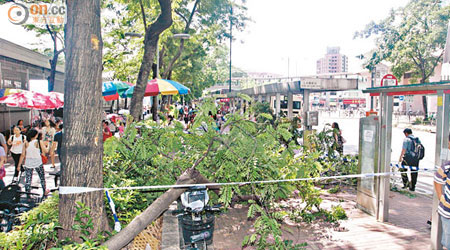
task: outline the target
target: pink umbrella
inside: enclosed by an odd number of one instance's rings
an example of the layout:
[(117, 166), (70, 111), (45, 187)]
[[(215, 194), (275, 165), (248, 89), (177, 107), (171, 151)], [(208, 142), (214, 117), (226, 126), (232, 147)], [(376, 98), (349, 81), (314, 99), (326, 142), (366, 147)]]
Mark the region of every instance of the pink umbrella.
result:
[(62, 107), (64, 104), (64, 94), (57, 92), (50, 92), (47, 94), (49, 97), (51, 102), (55, 104), (56, 106), (56, 108)]
[(31, 91), (21, 91), (23, 92), (16, 93), (0, 98), (0, 103), (3, 103), (11, 107), (17, 107), (33, 109), (52, 109), (57, 108), (61, 106), (56, 103), (52, 102), (50, 96), (35, 92)]
[(6, 104), (7, 106), (14, 107), (28, 108), (28, 107), (33, 105), (32, 100), (27, 98), (26, 97), (23, 92), (26, 92), (24, 91), (22, 92), (16, 93), (0, 98), (0, 103)]

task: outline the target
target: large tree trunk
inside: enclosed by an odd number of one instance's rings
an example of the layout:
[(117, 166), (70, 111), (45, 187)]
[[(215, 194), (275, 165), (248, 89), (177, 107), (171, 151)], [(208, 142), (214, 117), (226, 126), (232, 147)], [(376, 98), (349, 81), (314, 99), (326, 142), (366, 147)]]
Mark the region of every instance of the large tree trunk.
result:
[(63, 50), (57, 51), (56, 50), (56, 45), (55, 47), (54, 54), (52, 59), (50, 61), (49, 59), (50, 65), (50, 74), (47, 79), (48, 79), (48, 92), (50, 92), (54, 91), (55, 80), (56, 70), (57, 63), (59, 55), (62, 51)]
[[(157, 111), (158, 103), (158, 96), (153, 96), (152, 98), (152, 102), (151, 111), (153, 120), (156, 121), (158, 120), (158, 109)], [(153, 77), (152, 77), (153, 79), (157, 78), (157, 73), (156, 75), (157, 69), (157, 65), (155, 64), (152, 65)]]
[[(65, 106), (64, 123), (65, 129), (62, 147), (62, 165), (61, 186), (88, 187), (103, 187), (103, 176), (102, 155), (103, 151), (101, 122), (102, 116), (102, 44), (100, 20), (100, 1), (96, 0), (79, 2), (74, 0), (67, 0), (67, 21), (65, 33), (66, 54), (65, 73)], [(77, 241), (81, 240), (79, 231), (75, 231), (71, 228), (75, 223), (74, 219), (77, 211), (77, 202), (83, 202), (90, 210), (86, 212), (92, 221), (91, 237), (95, 238), (98, 233), (107, 228), (103, 206), (103, 192), (96, 191), (87, 193), (60, 195), (59, 210), (59, 220), (61, 227), (59, 231), (59, 239), (63, 240), (67, 237)]]
[(422, 101), (424, 113), (424, 120), (427, 121), (428, 119), (428, 109), (427, 102), (427, 98), (426, 96), (422, 96)]
[(53, 58), (49, 60), (50, 66), (50, 74), (47, 79), (48, 81), (48, 92), (50, 92), (54, 91), (56, 68), (58, 60), (59, 54), (63, 52), (64, 50), (65, 49), (58, 50), (57, 37), (57, 32), (52, 30), (48, 24), (47, 23), (46, 28), (50, 35), (52, 39), (53, 43)]
[[(427, 99), (425, 95), (423, 97), (422, 95), (422, 100), (424, 115), (424, 121), (427, 121), (428, 119), (428, 112)], [(426, 72), (422, 71), (422, 78), (420, 82), (420, 83), (424, 83), (426, 82), (426, 78), (425, 73)]]
[(156, 50), (160, 34), (165, 30), (171, 26), (172, 22), (172, 15), (171, 0), (158, 0), (161, 7), (161, 13), (157, 20), (146, 29), (145, 37), (144, 42), (144, 53), (137, 81), (131, 101), (130, 110), (130, 114), (135, 120), (139, 120), (142, 113), (142, 104), (144, 96), (145, 89), (147, 85), (150, 70), (153, 63)]
[[(172, 203), (181, 196), (181, 194), (188, 190), (186, 188), (172, 188), (167, 191), (157, 199), (143, 212), (138, 216), (131, 222), (119, 233), (114, 236), (103, 244), (110, 250), (118, 250), (125, 246), (150, 224), (150, 223), (158, 218), (169, 206)], [(199, 182), (200, 174), (197, 170), (193, 169), (188, 169), (186, 172), (182, 174), (176, 184), (191, 184)]]

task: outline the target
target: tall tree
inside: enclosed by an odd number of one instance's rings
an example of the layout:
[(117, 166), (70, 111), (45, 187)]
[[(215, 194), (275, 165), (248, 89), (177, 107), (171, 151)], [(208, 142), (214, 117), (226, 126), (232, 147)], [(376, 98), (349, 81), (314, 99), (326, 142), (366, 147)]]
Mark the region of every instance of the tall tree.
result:
[[(60, 54), (64, 52), (64, 40), (63, 35), (64, 25), (53, 25), (45, 22), (45, 25), (23, 24), (22, 27), (28, 31), (34, 31), (37, 37), (49, 35), (52, 40), (52, 47), (48, 48), (46, 47), (42, 48), (42, 42), (39, 46), (38, 50), (44, 53), (51, 49), (51, 59), (49, 59), (50, 69), (50, 74), (47, 78), (48, 82), (48, 91), (50, 92), (54, 90), (56, 70), (56, 67), (60, 58)], [(39, 2), (50, 3), (62, 3), (62, 1), (48, 0), (44, 0)], [(4, 1), (0, 1), (0, 4), (11, 2), (18, 2), (20, 1), (9, 0)], [(24, 2), (23, 0), (19, 2)]]
[[(444, 50), (447, 24), (450, 17), (450, 6), (443, 6), (440, 0), (412, 0), (406, 6), (391, 11), (388, 17), (378, 23), (374, 22), (369, 23), (364, 30), (355, 33), (355, 37), (368, 38), (372, 36), (376, 36), (377, 47), (367, 62), (367, 67), (372, 68), (377, 64), (384, 60), (393, 63), (392, 70), (395, 76), (400, 79), (406, 73), (412, 73), (412, 82), (418, 82), (423, 83), (427, 82), (432, 75), (437, 65), (441, 62)], [(423, 96), (423, 107), (426, 120), (428, 110), (425, 96)]]
[(56, 72), (56, 68), (58, 64), (58, 61), (60, 57), (60, 54), (64, 52), (64, 40), (63, 35), (64, 25), (55, 25), (45, 24), (45, 27), (41, 27), (31, 24), (25, 24), (24, 27), (27, 30), (36, 32), (37, 36), (42, 36), (49, 35), (52, 40), (51, 56), (53, 58), (49, 59), (50, 69), (50, 74), (47, 78), (48, 82), (48, 91), (50, 92), (54, 91), (55, 80)]
[[(100, 19), (100, 0), (81, 1), (67, 0), (67, 22), (65, 32), (66, 55), (65, 74), (65, 108), (64, 123), (65, 129), (62, 147), (62, 167), (61, 186), (86, 187), (103, 187), (103, 172), (102, 157), (103, 151), (101, 118), (102, 120), (102, 43)], [(80, 232), (72, 229), (75, 222), (75, 216), (77, 211), (75, 202), (82, 202), (89, 208), (88, 215), (92, 223), (91, 236), (96, 237), (98, 232), (102, 231), (106, 228), (103, 204), (103, 192), (90, 192), (79, 194), (60, 195), (59, 210), (59, 219), (61, 226), (59, 234), (60, 239), (71, 238), (75, 240), (80, 240)]]
[[(217, 82), (225, 82), (229, 55), (225, 52), (226, 46), (221, 42), (228, 41), (229, 35), (230, 8), (232, 1), (228, 0), (175, 0), (172, 5), (174, 13), (173, 18), (173, 24), (170, 28), (169, 32), (165, 32), (160, 35), (160, 52), (159, 69), (161, 77), (177, 80), (190, 87), (192, 94), (188, 98), (197, 97), (201, 95), (203, 89)], [(160, 10), (149, 8), (148, 4), (156, 4), (156, 0), (142, 2), (142, 8), (139, 1), (126, 2), (122, 0), (109, 0), (104, 2), (104, 6), (112, 15), (105, 15), (105, 51), (104, 62), (105, 70), (116, 79), (126, 79), (135, 80), (140, 66), (138, 62), (142, 60), (143, 51), (142, 44), (143, 38), (130, 39), (125, 36), (126, 32), (144, 33), (143, 18), (135, 18), (142, 15), (142, 9), (146, 10), (145, 15), (147, 20), (156, 20)], [(233, 1), (233, 27), (236, 31), (244, 29), (247, 19), (246, 14), (245, 1)], [(190, 35), (190, 39), (184, 40), (175, 39), (174, 34), (185, 33)], [(153, 77), (157, 77), (154, 71), (157, 64), (153, 63)], [(156, 113), (152, 116), (156, 118)]]
[(142, 103), (144, 96), (145, 89), (147, 85), (148, 80), (151, 67), (154, 61), (154, 57), (156, 52), (160, 34), (172, 24), (172, 4), (171, 0), (158, 0), (161, 9), (161, 13), (154, 23), (147, 27), (145, 10), (141, 0), (140, 3), (143, 21), (145, 29), (144, 48), (144, 52), (133, 96), (131, 100), (130, 113), (135, 120), (139, 120), (142, 113)]

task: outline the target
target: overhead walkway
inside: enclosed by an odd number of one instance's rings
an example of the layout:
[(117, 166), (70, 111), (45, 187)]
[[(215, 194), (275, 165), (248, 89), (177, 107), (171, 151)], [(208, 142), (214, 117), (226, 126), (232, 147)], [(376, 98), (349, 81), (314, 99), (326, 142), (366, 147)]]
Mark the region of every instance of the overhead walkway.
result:
[[(288, 118), (293, 118), (293, 95), (303, 95), (303, 105), (302, 109), (303, 113), (303, 117), (307, 117), (307, 113), (309, 110), (309, 97), (311, 93), (320, 92), (354, 90), (358, 89), (358, 78), (334, 78), (333, 76), (327, 77), (319, 76), (321, 77), (300, 77), (300, 80), (295, 81), (274, 83), (233, 91), (226, 95), (231, 99), (231, 105), (234, 106), (236, 102), (240, 102), (244, 105), (247, 105), (245, 101), (238, 97), (240, 93), (245, 94), (260, 102), (265, 101), (270, 102), (272, 96), (275, 96), (275, 109), (277, 116), (280, 112), (281, 100), (281, 95), (287, 96)], [(306, 128), (307, 123), (306, 119), (302, 119)]]

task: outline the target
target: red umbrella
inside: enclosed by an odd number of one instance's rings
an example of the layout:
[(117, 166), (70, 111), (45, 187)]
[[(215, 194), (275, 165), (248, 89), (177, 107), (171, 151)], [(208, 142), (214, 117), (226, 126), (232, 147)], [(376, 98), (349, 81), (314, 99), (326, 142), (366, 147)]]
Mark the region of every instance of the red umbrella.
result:
[[(159, 93), (159, 89), (158, 84), (151, 83), (149, 82), (146, 87), (145, 91), (144, 96), (157, 96)], [(126, 91), (122, 94), (123, 99), (124, 98), (126, 97), (131, 98), (133, 95), (135, 86), (132, 86)]]
[(16, 93), (9, 95), (5, 96), (1, 98), (0, 99), (0, 103), (6, 104), (7, 106), (14, 107), (19, 107), (26, 108), (32, 105), (33, 105), (31, 100), (26, 98), (25, 98), (24, 94), (19, 92), (20, 93)]
[(64, 94), (57, 92), (50, 92), (47, 94), (49, 97), (51, 102), (55, 104), (56, 106), (56, 108), (62, 107), (64, 104)]
[(0, 98), (0, 102), (12, 107), (17, 107), (33, 109), (52, 109), (62, 107), (56, 103), (53, 103), (50, 97), (46, 95), (39, 93), (31, 91), (21, 91), (23, 92), (16, 93)]

